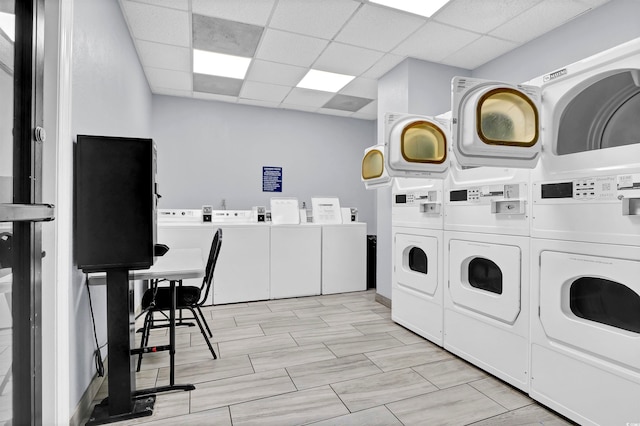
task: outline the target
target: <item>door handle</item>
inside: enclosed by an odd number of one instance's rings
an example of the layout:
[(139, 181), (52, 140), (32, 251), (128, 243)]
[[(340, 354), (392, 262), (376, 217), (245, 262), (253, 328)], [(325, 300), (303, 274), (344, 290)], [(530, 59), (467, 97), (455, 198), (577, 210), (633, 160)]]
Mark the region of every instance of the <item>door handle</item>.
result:
[(36, 222), (51, 221), (55, 219), (55, 206), (52, 204), (0, 204), (0, 222), (22, 222), (26, 221), (31, 222)]

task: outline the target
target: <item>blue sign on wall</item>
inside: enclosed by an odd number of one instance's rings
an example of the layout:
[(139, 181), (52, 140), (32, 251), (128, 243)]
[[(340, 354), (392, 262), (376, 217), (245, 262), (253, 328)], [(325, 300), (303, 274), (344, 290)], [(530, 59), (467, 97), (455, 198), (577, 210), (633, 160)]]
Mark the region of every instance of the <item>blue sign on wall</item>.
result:
[(263, 187), (262, 192), (282, 192), (282, 167), (263, 166)]

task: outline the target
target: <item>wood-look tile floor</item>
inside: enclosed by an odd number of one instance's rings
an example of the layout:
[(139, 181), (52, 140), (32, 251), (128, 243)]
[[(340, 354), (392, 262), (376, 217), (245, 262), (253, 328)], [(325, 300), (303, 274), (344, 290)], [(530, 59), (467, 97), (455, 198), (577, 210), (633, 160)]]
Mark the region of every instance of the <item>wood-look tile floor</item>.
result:
[[(220, 359), (213, 360), (197, 327), (181, 327), (177, 328), (176, 384), (193, 383), (197, 389), (158, 394), (153, 415), (119, 424), (190, 425), (366, 425), (569, 425), (567, 421), (536, 403), (526, 395), (391, 321), (389, 309), (375, 301), (375, 291), (236, 304), (204, 308), (204, 312), (214, 335), (212, 341)], [(169, 380), (169, 354), (162, 352), (144, 356), (141, 372), (136, 374), (137, 388), (167, 385)], [(167, 329), (154, 330), (150, 344), (167, 344)], [(108, 394), (106, 380), (97, 396), (97, 403)]]

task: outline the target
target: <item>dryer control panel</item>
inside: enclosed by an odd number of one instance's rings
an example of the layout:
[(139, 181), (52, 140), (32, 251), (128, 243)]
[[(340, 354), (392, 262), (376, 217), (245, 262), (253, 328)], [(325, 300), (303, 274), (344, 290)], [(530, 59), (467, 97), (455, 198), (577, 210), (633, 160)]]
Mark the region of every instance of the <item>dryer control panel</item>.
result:
[(640, 244), (640, 173), (630, 173), (618, 175), (606, 175), (581, 177), (563, 181), (533, 182), (532, 235), (536, 237), (561, 239), (591, 242), (635, 245)]
[(449, 203), (454, 204), (487, 204), (491, 206), (491, 213), (496, 214), (525, 214), (525, 209), (527, 194), (527, 183), (511, 183), (509, 184), (499, 184), (469, 187), (464, 189), (455, 189), (449, 191)]
[(419, 212), (429, 214), (440, 214), (441, 210), (441, 199), (440, 191), (434, 190), (430, 190), (428, 191), (420, 192), (400, 193), (394, 194), (393, 201), (393, 207), (400, 207), (406, 206), (410, 207), (417, 207)]

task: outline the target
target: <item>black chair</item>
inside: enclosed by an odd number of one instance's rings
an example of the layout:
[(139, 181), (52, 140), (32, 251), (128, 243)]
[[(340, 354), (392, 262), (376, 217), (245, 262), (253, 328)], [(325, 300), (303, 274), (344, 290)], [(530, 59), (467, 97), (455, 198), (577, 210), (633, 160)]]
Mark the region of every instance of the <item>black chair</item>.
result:
[[(222, 243), (222, 229), (217, 229), (213, 238), (201, 287), (191, 286), (183, 286), (181, 280), (176, 288), (176, 309), (181, 310), (186, 309), (192, 312), (193, 317), (187, 317), (196, 321), (214, 359), (218, 359), (208, 337), (213, 337), (212, 333), (202, 312), (201, 307), (207, 299), (213, 280), (214, 271)], [(160, 287), (157, 283), (165, 280), (154, 280), (150, 288), (143, 294), (142, 303), (142, 309), (146, 313), (142, 330), (140, 349), (145, 348), (148, 343), (150, 330), (154, 328), (169, 327), (168, 319), (154, 319), (154, 313), (170, 310), (172, 305), (170, 287)], [(142, 351), (138, 356), (137, 371), (141, 371)], [(154, 323), (158, 321), (166, 323), (159, 325)], [(180, 317), (180, 321), (185, 318)]]

